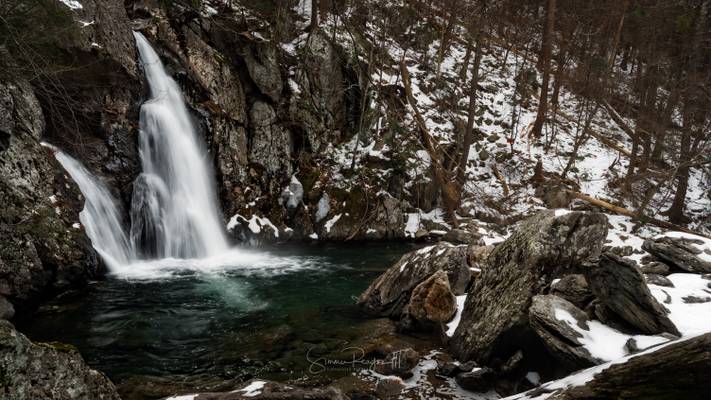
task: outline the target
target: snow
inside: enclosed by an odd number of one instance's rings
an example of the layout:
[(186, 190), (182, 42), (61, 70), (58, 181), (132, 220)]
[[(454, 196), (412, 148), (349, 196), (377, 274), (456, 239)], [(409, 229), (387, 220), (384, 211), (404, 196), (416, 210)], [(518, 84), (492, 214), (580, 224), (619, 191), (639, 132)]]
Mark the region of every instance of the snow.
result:
[(317, 240), (319, 238), (317, 234), (315, 233), (311, 233), (309, 236), (309, 238), (314, 239), (312, 240)]
[(456, 296), (457, 307), (455, 315), (451, 321), (447, 325), (446, 335), (449, 337), (452, 337), (458, 326), (461, 320), (462, 311), (463, 311), (467, 295)]
[(670, 311), (669, 317), (684, 337), (697, 335), (711, 331), (711, 301), (700, 303), (684, 303), (684, 298), (690, 296), (711, 300), (711, 289), (707, 286), (711, 281), (704, 279), (701, 275), (690, 273), (676, 273), (666, 276), (674, 285), (674, 287), (664, 287), (653, 285), (649, 285), (652, 295), (665, 307)]
[(71, 9), (73, 10), (82, 9), (83, 7), (81, 3), (79, 1), (75, 0), (58, 0), (61, 2)]
[(588, 329), (584, 329), (579, 326), (575, 318), (568, 312), (562, 309), (555, 309), (555, 316), (557, 320), (565, 322), (581, 336), (577, 339), (583, 346), (593, 357), (603, 361), (610, 361), (624, 357), (627, 353), (624, 346), (631, 337), (636, 341), (639, 348), (644, 349), (654, 345), (668, 341), (669, 339), (662, 336), (628, 335), (607, 326), (595, 320), (587, 321)]
[(319, 222), (327, 216), (330, 210), (330, 199), (327, 193), (324, 192), (322, 196), (319, 200), (317, 204), (317, 210), (315, 216), (315, 222)]
[(407, 213), (407, 220), (405, 228), (405, 233), (407, 237), (414, 238), (416, 233), (419, 229), (420, 223), (420, 213)]
[(232, 231), (239, 224), (246, 222), (248, 228), (252, 233), (257, 234), (261, 233), (262, 229), (265, 227), (270, 227), (275, 238), (279, 238), (279, 231), (275, 225), (266, 217), (261, 217), (254, 215), (249, 219), (239, 214), (237, 214), (231, 217), (226, 227), (227, 231)]
[(241, 392), (245, 392), (241, 396), (248, 397), (254, 397), (260, 394), (266, 383), (265, 381), (256, 380), (251, 383), (247, 386), (241, 389), (233, 391), (232, 393)]
[(557, 217), (568, 214), (573, 211), (566, 209), (555, 209), (554, 216)]
[(188, 395), (184, 395), (169, 397), (166, 399), (164, 400), (193, 400), (199, 395), (197, 394), (192, 394)]
[(533, 371), (529, 371), (525, 376), (527, 380), (531, 383), (536, 386), (540, 384), (540, 374), (537, 372)]
[(338, 214), (326, 222), (324, 226), (327, 232), (330, 233), (331, 229), (340, 218), (341, 218), (342, 214)]
[(696, 256), (702, 260), (707, 262), (711, 262), (711, 240), (704, 237), (683, 232), (675, 231), (670, 231), (656, 237), (657, 238), (665, 236), (672, 238), (680, 238), (698, 242), (702, 243), (688, 243), (692, 246), (702, 252), (696, 255)]

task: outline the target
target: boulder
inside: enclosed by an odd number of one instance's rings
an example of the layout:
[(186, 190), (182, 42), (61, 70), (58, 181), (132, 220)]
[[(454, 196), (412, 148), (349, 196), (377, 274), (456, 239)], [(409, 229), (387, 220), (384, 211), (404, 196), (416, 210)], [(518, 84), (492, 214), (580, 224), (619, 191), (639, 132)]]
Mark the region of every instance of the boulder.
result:
[(624, 361), (612, 364), (598, 370), (580, 372), (577, 377), (564, 378), (565, 383), (555, 382), (509, 398), (515, 400), (529, 399), (544, 394), (541, 398), (552, 400), (616, 400), (621, 399), (632, 400), (667, 399), (707, 399), (711, 390), (711, 382), (708, 378), (708, 372), (711, 368), (711, 332), (685, 340), (675, 342), (652, 351), (648, 350)]
[(604, 253), (600, 258), (598, 266), (586, 270), (586, 278), (595, 296), (607, 307), (629, 324), (645, 334), (655, 334), (666, 332), (676, 335), (680, 335), (679, 331), (666, 315), (667, 311), (656, 300), (651, 294), (642, 275), (636, 267), (634, 262), (610, 253)]
[(447, 231), (443, 237), (443, 240), (453, 243), (458, 244), (474, 244), (478, 243), (479, 239), (481, 238), (481, 234), (467, 230), (455, 228)]
[(420, 354), (411, 348), (406, 348), (389, 353), (384, 361), (375, 364), (374, 368), (375, 372), (385, 375), (396, 375), (405, 378), (412, 376), (411, 372), (417, 365), (420, 358)]
[(552, 283), (550, 293), (566, 300), (573, 304), (580, 309), (584, 309), (594, 297), (583, 274), (570, 274)]
[(397, 398), (404, 388), (405, 386), (401, 378), (397, 377), (384, 377), (386, 378), (379, 379), (376, 385), (375, 391), (378, 396), (378, 398), (383, 399)]
[(0, 320), (0, 395), (3, 399), (26, 400), (43, 399), (66, 400), (75, 399), (120, 400), (115, 387), (105, 375), (88, 367), (78, 352), (70, 346), (57, 344), (35, 344), (14, 329), (13, 325), (7, 321)]
[(711, 272), (711, 262), (705, 261), (697, 256), (703, 252), (694, 244), (703, 244), (703, 241), (684, 237), (674, 237), (663, 236), (653, 239), (644, 240), (643, 249), (669, 264), (685, 271), (697, 273), (707, 273)]
[(452, 293), (446, 271), (438, 270), (427, 279), (414, 288), (410, 300), (404, 311), (404, 318), (413, 320), (415, 324), (427, 326), (436, 325), (449, 321), (454, 316), (457, 307), (455, 295)]
[(661, 262), (657, 261), (653, 261), (646, 264), (641, 265), (640, 268), (641, 272), (645, 274), (667, 275), (671, 272), (669, 266)]
[(607, 219), (603, 214), (593, 213), (571, 212), (560, 215), (555, 211), (545, 210), (523, 222), (508, 239), (496, 247), (487, 258), (486, 266), (470, 291), (465, 304), (460, 323), (450, 343), (453, 353), (461, 360), (473, 359), (486, 365), (494, 353), (500, 358), (506, 359), (518, 350), (519, 336), (527, 334), (529, 309), (533, 297), (547, 287), (555, 277), (564, 273), (574, 273), (596, 263), (607, 232)]
[(492, 388), (495, 383), (496, 374), (495, 371), (488, 367), (474, 367), (472, 370), (458, 373), (455, 378), (456, 381), (459, 386), (467, 390), (475, 392), (485, 392)]
[(404, 255), (398, 262), (377, 278), (360, 296), (357, 301), (358, 305), (367, 311), (375, 314), (399, 318), (410, 299), (413, 290), (436, 272), (441, 270), (446, 273), (452, 292), (456, 295), (464, 294), (469, 284), (471, 277), (471, 272), (467, 263), (466, 246), (456, 247), (448, 243), (438, 243), (438, 244), (413, 251)]
[(668, 287), (674, 287), (673, 283), (670, 279), (663, 275), (648, 273), (643, 275), (647, 284)]
[[(538, 295), (533, 297), (532, 304), (529, 310), (529, 317), (531, 326), (541, 339), (548, 350), (557, 360), (572, 370), (589, 367), (600, 363), (601, 361), (594, 358), (579, 340), (582, 336), (579, 330), (589, 330), (587, 323), (588, 319), (584, 312), (568, 301), (554, 295)], [(560, 319), (563, 312), (564, 318)]]

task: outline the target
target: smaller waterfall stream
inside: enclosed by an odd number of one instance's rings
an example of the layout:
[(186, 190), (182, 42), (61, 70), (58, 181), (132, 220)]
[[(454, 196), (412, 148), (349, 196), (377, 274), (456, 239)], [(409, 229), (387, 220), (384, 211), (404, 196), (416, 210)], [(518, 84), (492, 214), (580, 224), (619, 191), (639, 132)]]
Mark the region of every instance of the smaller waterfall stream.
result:
[(122, 210), (119, 204), (104, 184), (97, 179), (76, 160), (51, 145), (43, 144), (55, 151), (55, 157), (75, 181), (85, 198), (84, 208), (80, 215), (80, 220), (95, 249), (104, 260), (110, 269), (114, 269), (133, 261), (135, 252), (124, 231), (122, 217)]

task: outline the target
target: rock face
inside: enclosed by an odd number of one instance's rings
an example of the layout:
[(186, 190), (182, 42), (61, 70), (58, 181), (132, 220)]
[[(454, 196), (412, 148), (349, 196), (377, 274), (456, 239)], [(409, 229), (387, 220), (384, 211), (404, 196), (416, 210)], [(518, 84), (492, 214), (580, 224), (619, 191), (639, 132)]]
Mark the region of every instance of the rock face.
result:
[(3, 206), (0, 212), (0, 295), (20, 306), (87, 280), (98, 272), (96, 259), (83, 232), (71, 226), (78, 221), (78, 213), (81, 207), (76, 201), (78, 189), (62, 175), (56, 173), (61, 169), (48, 151), (39, 144), (45, 126), (41, 107), (29, 84), (23, 81), (9, 82), (0, 78), (0, 130), (7, 135), (7, 145), (0, 150), (0, 202)]
[(430, 324), (439, 324), (449, 321), (455, 314), (457, 305), (455, 296), (452, 292), (450, 288), (449, 280), (445, 271), (439, 270), (417, 286), (413, 291), (409, 302), (404, 311), (404, 314), (419, 324), (425, 325)]
[[(595, 374), (593, 378), (582, 386), (559, 389), (548, 395), (548, 400), (586, 400), (590, 399), (609, 400), (625, 399), (632, 400), (667, 399), (706, 399), (711, 391), (711, 382), (708, 378), (708, 372), (711, 368), (711, 332), (691, 339), (677, 342), (652, 352), (647, 352), (636, 356), (623, 363), (616, 363)], [(532, 398), (546, 389), (542, 388), (525, 393)], [(524, 395), (513, 398), (525, 398)]]
[(461, 360), (473, 359), (482, 364), (487, 364), (495, 353), (502, 358), (507, 358), (518, 350), (518, 342), (529, 330), (528, 316), (532, 298), (558, 275), (578, 272), (595, 264), (600, 253), (603, 241), (607, 234), (607, 219), (603, 214), (574, 212), (558, 216), (551, 210), (540, 213), (522, 223), (512, 236), (494, 249), (487, 259), (486, 266), (470, 291), (465, 304), (461, 321), (450, 343), (454, 354)]
[(439, 244), (411, 252), (403, 256), (399, 261), (380, 276), (361, 294), (358, 300), (358, 304), (369, 312), (380, 315), (398, 318), (409, 301), (413, 290), (436, 272), (441, 270), (446, 273), (452, 292), (456, 295), (462, 295), (468, 287), (471, 277), (471, 273), (467, 263), (466, 246), (456, 247), (446, 243)]
[(702, 244), (703, 242), (685, 238), (663, 237), (647, 240), (643, 244), (643, 249), (670, 264), (685, 271), (699, 273), (707, 273), (711, 272), (711, 262), (704, 261), (697, 256), (703, 252), (693, 244)]
[[(582, 335), (568, 323), (575, 323), (580, 329), (589, 330), (585, 313), (566, 300), (553, 295), (538, 295), (533, 298), (529, 313), (529, 318), (531, 326), (544, 343), (547, 349), (562, 363), (572, 369), (579, 369), (588, 367), (601, 363), (591, 356), (579, 340)], [(559, 319), (562, 311), (567, 314), (563, 320)]]
[(651, 294), (641, 274), (632, 262), (610, 253), (604, 253), (600, 259), (599, 265), (595, 268), (586, 269), (586, 277), (595, 296), (608, 308), (629, 324), (645, 334), (654, 334), (666, 332), (676, 335), (680, 335), (678, 330), (666, 315), (667, 311), (661, 306)]
[(0, 319), (0, 397), (4, 399), (29, 400), (42, 399), (71, 400), (75, 399), (120, 400), (115, 387), (105, 375), (89, 368), (76, 350), (48, 344), (38, 345), (31, 342), (23, 335), (17, 332), (9, 322)]

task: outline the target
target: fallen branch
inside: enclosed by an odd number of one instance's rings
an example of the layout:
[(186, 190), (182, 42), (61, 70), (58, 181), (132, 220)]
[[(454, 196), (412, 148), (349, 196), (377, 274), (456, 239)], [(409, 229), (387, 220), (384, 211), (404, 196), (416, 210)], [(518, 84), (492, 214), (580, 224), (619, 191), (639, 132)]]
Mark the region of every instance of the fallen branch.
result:
[(567, 194), (574, 198), (579, 199), (617, 214), (627, 216), (640, 221), (644, 223), (648, 223), (667, 229), (679, 231), (711, 239), (709, 236), (693, 231), (689, 229), (669, 222), (646, 216), (630, 210), (593, 197), (577, 192), (570, 190), (566, 190)]
[(491, 169), (494, 175), (502, 186), (504, 196), (508, 196), (509, 194), (509, 188), (504, 178), (499, 171), (495, 163), (491, 163)]

